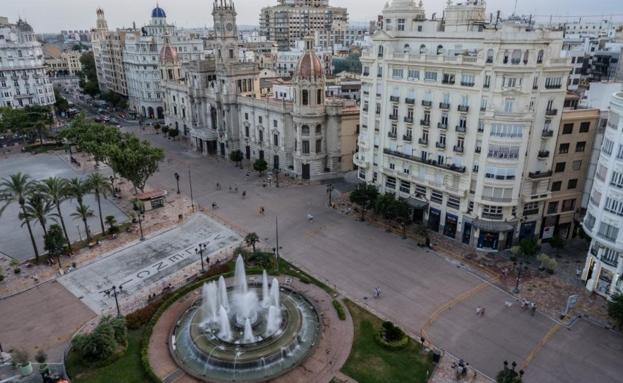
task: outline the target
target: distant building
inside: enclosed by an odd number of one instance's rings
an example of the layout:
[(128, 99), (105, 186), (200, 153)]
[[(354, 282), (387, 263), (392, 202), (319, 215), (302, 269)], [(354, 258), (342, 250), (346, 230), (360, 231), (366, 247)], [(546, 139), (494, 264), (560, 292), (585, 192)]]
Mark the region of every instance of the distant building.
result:
[(73, 76), (81, 72), (82, 68), (80, 60), (81, 54), (80, 52), (71, 50), (67, 51), (63, 51), (59, 46), (52, 44), (44, 44), (42, 48), (44, 54), (46, 71), (50, 77), (67, 76)]
[(14, 24), (10, 24), (7, 18), (2, 17), (0, 21), (0, 106), (21, 107), (32, 105), (51, 105), (55, 103), (53, 87), (46, 73), (41, 45), (37, 40), (32, 27), (24, 20), (20, 19)]
[(346, 8), (331, 7), (328, 0), (279, 0), (279, 5), (262, 8), (260, 16), (260, 33), (269, 40), (275, 41), (278, 45), (279, 50), (287, 50), (295, 45), (296, 41), (302, 40), (311, 33), (318, 33), (318, 47), (331, 48), (338, 43), (344, 45), (348, 26), (348, 13)]
[[(293, 48), (287, 51), (280, 51), (276, 53), (276, 59), (273, 64), (273, 68), (281, 77), (292, 77), (295, 71), (300, 58), (305, 52), (304, 41), (298, 41)], [(315, 51), (317, 56), (320, 58), (325, 75), (330, 76), (332, 73), (332, 50), (329, 48), (325, 49), (318, 47)]]

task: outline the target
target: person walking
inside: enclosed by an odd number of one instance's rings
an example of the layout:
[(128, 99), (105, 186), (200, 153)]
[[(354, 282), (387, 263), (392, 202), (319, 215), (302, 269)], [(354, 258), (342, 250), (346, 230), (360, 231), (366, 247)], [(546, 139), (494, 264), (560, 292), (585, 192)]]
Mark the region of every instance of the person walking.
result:
[(246, 191), (243, 191), (242, 194), (242, 198), (243, 200), (246, 196)]
[(530, 312), (532, 316), (534, 316), (536, 311), (536, 304), (532, 302), (531, 301), (530, 308)]

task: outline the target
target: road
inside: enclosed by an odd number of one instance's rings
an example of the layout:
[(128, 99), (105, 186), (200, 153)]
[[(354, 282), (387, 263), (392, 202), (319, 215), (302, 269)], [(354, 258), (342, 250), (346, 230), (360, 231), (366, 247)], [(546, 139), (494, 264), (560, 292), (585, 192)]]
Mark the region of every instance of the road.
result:
[[(501, 369), (503, 360), (513, 360), (526, 369), (526, 382), (621, 382), (618, 363), (623, 357), (623, 336), (580, 320), (570, 329), (561, 327), (553, 320), (539, 313), (532, 316), (515, 305), (509, 308), (503, 304), (512, 297), (451, 260), (418, 247), (411, 240), (403, 240), (378, 228), (355, 220), (328, 207), (325, 185), (300, 185), (279, 188), (262, 186), (264, 181), (251, 172), (237, 168), (229, 161), (200, 155), (189, 150), (184, 142), (168, 140), (150, 130), (139, 131), (136, 126), (123, 129), (135, 132), (166, 151), (167, 159), (150, 181), (151, 185), (175, 191), (175, 180), (173, 174), (177, 172), (183, 176), (180, 182), (183, 193), (189, 195), (188, 169), (192, 171), (193, 200), (206, 208), (215, 202), (219, 207), (213, 213), (241, 231), (258, 232), (263, 247), (274, 248), (276, 216), (279, 223), (280, 254), (332, 286), (349, 298), (367, 306), (371, 310), (397, 323), (414, 335), (423, 334), (437, 346), (469, 362), (483, 373), (493, 377)], [(372, 291), (378, 285), (383, 292), (381, 299), (370, 299)], [(474, 315), (477, 306), (486, 307), (486, 315), (481, 317)], [(248, 193), (244, 200), (239, 193), (229, 192), (229, 186)], [(265, 216), (256, 213), (260, 206), (265, 207)], [(306, 220), (307, 214), (314, 215), (313, 223)], [(216, 182), (222, 184), (222, 190), (216, 190)]]

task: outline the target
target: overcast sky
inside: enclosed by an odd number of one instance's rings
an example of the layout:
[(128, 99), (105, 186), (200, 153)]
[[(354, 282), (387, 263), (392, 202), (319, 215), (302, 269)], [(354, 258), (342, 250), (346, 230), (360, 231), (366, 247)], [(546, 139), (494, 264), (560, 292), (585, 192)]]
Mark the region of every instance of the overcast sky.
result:
[[(150, 17), (151, 9), (155, 6), (156, 0), (0, 0), (0, 15), (7, 16), (13, 22), (19, 17), (26, 18), (37, 32), (56, 32), (69, 29), (91, 29), (95, 24), (95, 11), (97, 7), (103, 7), (110, 28), (130, 26), (134, 20), (140, 26), (146, 23)], [(517, 13), (523, 14), (573, 16), (588, 16), (613, 15), (623, 20), (623, 0), (518, 0)], [(211, 14), (212, 0), (159, 0), (159, 4), (166, 11), (169, 23), (182, 27), (200, 27), (212, 25)], [(331, 5), (347, 7), (352, 21), (364, 21), (372, 19), (381, 11), (386, 1), (382, 0), (330, 0)], [(259, 11), (262, 7), (276, 4), (278, 0), (235, 0), (239, 24), (252, 25), (258, 24)], [(511, 13), (516, 0), (488, 0), (488, 13), (500, 9), (504, 13)], [(439, 15), (447, 1), (443, 0), (424, 0), (424, 5), (428, 16), (434, 12)], [(555, 17), (554, 20), (564, 20)]]

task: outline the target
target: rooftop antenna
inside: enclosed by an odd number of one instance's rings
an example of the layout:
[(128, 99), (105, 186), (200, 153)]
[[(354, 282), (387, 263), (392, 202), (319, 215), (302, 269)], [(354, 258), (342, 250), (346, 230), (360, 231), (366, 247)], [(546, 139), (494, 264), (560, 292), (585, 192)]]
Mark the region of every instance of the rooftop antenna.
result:
[(514, 6), (513, 15), (516, 15), (517, 4), (518, 0), (515, 0)]

